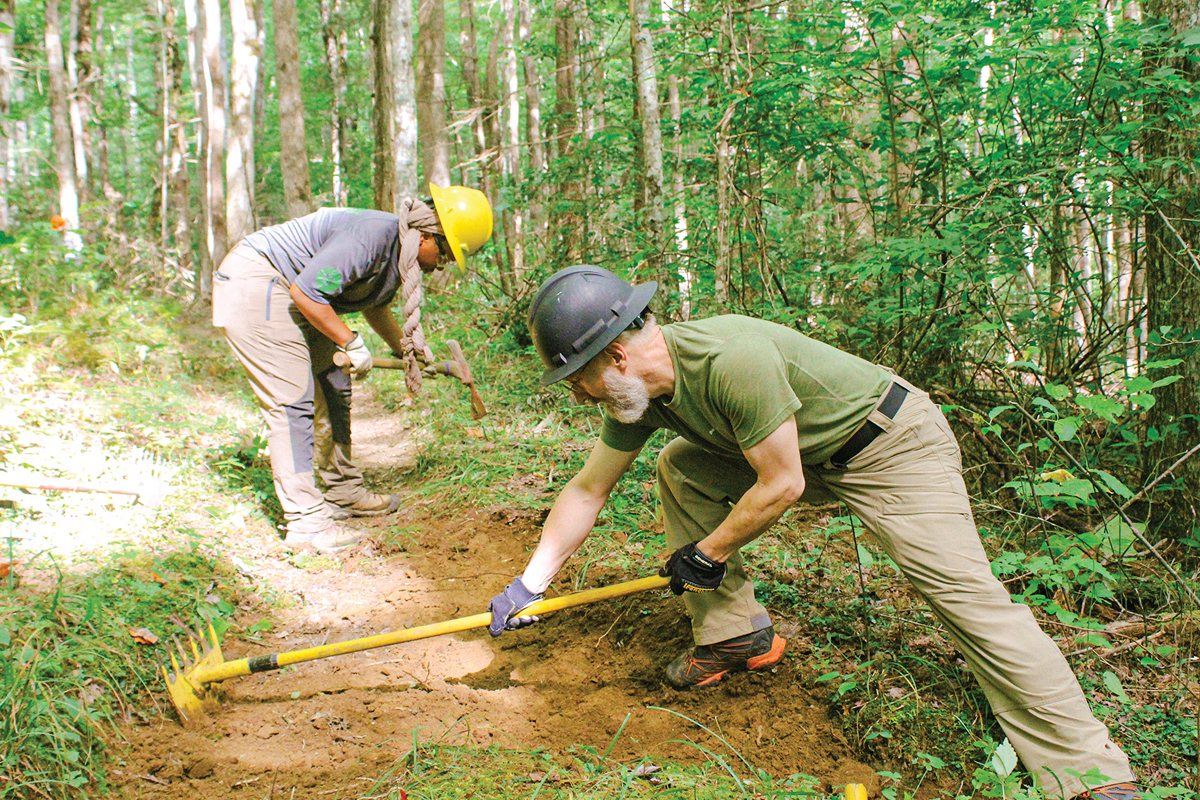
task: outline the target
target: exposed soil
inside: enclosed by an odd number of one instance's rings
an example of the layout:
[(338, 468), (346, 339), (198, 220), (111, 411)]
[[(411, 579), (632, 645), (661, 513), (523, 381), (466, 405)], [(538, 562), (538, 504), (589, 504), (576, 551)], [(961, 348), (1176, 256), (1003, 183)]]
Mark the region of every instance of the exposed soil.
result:
[[(824, 704), (805, 691), (805, 646), (785, 617), (776, 614), (777, 631), (790, 639), (788, 655), (771, 674), (737, 674), (714, 689), (678, 693), (664, 682), (663, 666), (690, 644), (690, 630), (679, 602), (668, 593), (651, 592), (559, 612), (529, 628), (492, 639), (483, 629), (296, 665), (287, 669), (226, 681), (221, 705), (201, 723), (186, 729), (170, 716), (120, 731), (127, 743), (115, 745), (114, 794), (129, 798), (203, 797), (207, 800), (248, 797), (360, 796), (417, 741), (566, 752), (574, 744), (605, 751), (620, 731), (609, 757), (628, 762), (661, 759), (686, 762), (709, 758), (695, 744), (737, 765), (738, 756), (778, 777), (801, 773), (822, 779), (828, 789), (850, 782), (873, 783), (873, 769), (856, 761)], [(438, 510), (412, 497), (395, 515), (361, 522), (370, 539), (337, 566), (300, 568), (266, 532), (251, 532), (237, 542), (236, 564), (263, 590), (295, 601), (273, 615), (276, 624), (260, 644), (229, 635), (223, 645), (226, 659), (295, 649), (476, 614), (522, 567), (539, 534), (541, 520), (505, 508)], [(399, 485), (398, 471), (411, 454), (409, 435), (364, 392), (356, 401), (355, 437), (370, 481), (378, 488)], [(590, 587), (641, 576), (601, 573), (594, 564), (587, 576)], [(570, 592), (568, 568), (550, 593)]]

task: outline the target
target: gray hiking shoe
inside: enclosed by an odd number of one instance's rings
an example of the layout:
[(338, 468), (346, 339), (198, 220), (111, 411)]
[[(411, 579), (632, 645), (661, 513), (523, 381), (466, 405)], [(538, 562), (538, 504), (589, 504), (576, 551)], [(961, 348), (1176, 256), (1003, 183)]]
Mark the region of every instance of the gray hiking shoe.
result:
[(711, 686), (721, 681), (728, 673), (733, 671), (765, 669), (774, 665), (782, 658), (787, 641), (775, 634), (772, 626), (755, 632), (710, 645), (699, 645), (676, 658), (665, 670), (670, 683), (679, 689), (695, 686)]
[(353, 517), (370, 517), (379, 516), (394, 512), (399, 507), (400, 499), (398, 494), (382, 495), (368, 492), (352, 505), (340, 505), (327, 501), (333, 516), (335, 520), (347, 519)]
[(311, 547), (321, 553), (326, 554), (334, 554), (349, 549), (361, 541), (362, 537), (361, 532), (335, 525), (330, 528), (314, 535), (311, 541)]

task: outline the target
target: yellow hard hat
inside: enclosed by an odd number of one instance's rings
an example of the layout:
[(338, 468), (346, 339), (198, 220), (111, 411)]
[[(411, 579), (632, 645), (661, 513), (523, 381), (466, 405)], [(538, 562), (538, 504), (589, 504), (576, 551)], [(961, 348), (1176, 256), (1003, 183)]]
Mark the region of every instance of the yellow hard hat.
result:
[(475, 254), (491, 237), (493, 225), (492, 208), (485, 195), (478, 190), (460, 186), (440, 187), (430, 182), (429, 189), (444, 233), (459, 267), (465, 269), (466, 256)]

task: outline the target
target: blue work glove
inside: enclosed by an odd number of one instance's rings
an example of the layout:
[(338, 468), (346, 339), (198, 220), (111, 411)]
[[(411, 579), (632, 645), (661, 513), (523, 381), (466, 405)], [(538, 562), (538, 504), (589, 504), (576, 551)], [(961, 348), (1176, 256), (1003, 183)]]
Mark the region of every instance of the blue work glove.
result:
[(694, 543), (690, 543), (675, 551), (667, 562), (659, 571), (659, 577), (671, 577), (670, 589), (677, 596), (687, 592), (703, 593), (713, 591), (719, 586), (725, 575), (726, 571), (724, 563), (715, 562), (703, 554)]
[(530, 592), (518, 576), (502, 593), (492, 598), (488, 608), (492, 615), (489, 631), (492, 637), (497, 637), (506, 630), (513, 630), (540, 621), (538, 616), (521, 616), (520, 611), (537, 601), (542, 599), (544, 595)]

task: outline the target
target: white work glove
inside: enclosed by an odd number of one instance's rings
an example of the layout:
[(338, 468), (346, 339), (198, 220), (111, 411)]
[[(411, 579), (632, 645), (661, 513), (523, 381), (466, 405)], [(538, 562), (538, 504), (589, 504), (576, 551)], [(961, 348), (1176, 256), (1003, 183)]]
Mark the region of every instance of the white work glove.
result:
[(373, 364), (372, 357), (360, 334), (355, 331), (353, 339), (338, 348), (350, 358), (350, 369), (354, 378), (361, 379), (369, 372)]

